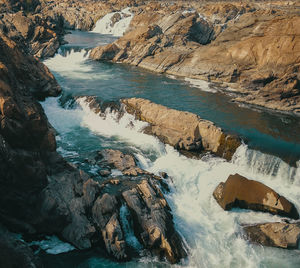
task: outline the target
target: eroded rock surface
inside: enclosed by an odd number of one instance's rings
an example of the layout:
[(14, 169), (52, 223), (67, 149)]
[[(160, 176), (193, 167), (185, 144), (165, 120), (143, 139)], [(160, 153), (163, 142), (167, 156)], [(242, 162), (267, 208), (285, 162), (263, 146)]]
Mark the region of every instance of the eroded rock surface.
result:
[(164, 142), (176, 147), (174, 148), (190, 151), (209, 151), (228, 160), (230, 160), (235, 151), (240, 145), (240, 139), (237, 137), (226, 133), (220, 128), (214, 125), (212, 122), (205, 120), (194, 114), (187, 112), (180, 111), (168, 108), (164, 106), (153, 103), (146, 99), (132, 98), (130, 99), (123, 99), (122, 102), (125, 106), (126, 112), (136, 115), (137, 119), (150, 123), (150, 126), (146, 128), (146, 132), (154, 135)]
[(290, 223), (276, 222), (274, 223), (268, 223), (252, 225), (243, 227), (247, 239), (248, 239), (252, 242), (260, 244), (265, 246), (269, 246), (290, 249), (297, 249), (299, 245), (300, 231), (300, 223)]
[(119, 170), (125, 175), (135, 176), (143, 174), (148, 174), (150, 173), (144, 170), (143, 170), (136, 165), (136, 161), (134, 157), (133, 156), (128, 154), (124, 154), (120, 151), (118, 150), (106, 149), (98, 152), (98, 156), (96, 158), (98, 165), (105, 167), (114, 168)]
[(256, 181), (250, 180), (238, 174), (229, 176), (225, 183), (222, 182), (218, 185), (213, 194), (214, 197), (220, 206), (225, 210), (229, 210), (232, 208), (236, 207), (255, 210), (256, 211), (261, 211), (268, 212), (272, 214), (276, 214), (282, 216), (289, 217), (293, 219), (299, 219), (299, 215), (297, 210), (294, 205), (285, 198), (286, 197), (281, 196), (272, 189), (265, 185), (261, 183)]
[(123, 36), (112, 44), (96, 48), (90, 54), (94, 60), (109, 60), (131, 64), (157, 72), (205, 80), (211, 82), (221, 83), (231, 91), (242, 94), (234, 100), (279, 110), (300, 113), (299, 50), (300, 38), (298, 25), (300, 18), (293, 6), (289, 8), (274, 4), (269, 10), (262, 4), (221, 3), (199, 4), (193, 2), (189, 4), (180, 4), (167, 7), (161, 3), (144, 5), (133, 19), (129, 31)]
[(120, 217), (120, 210), (125, 208), (129, 210), (130, 218), (125, 220), (133, 223), (132, 228), (137, 239), (142, 246), (160, 258), (165, 258), (172, 263), (176, 263), (181, 259), (186, 257), (187, 252), (181, 238), (174, 228), (173, 219), (170, 208), (158, 186), (158, 180), (150, 175), (142, 175), (144, 176), (124, 177), (118, 177), (118, 181), (112, 179), (103, 184), (101, 191), (102, 195), (96, 201), (93, 208), (93, 214), (102, 230), (102, 233), (108, 252), (115, 252), (113, 255), (117, 257), (127, 258), (127, 253), (131, 247), (126, 240), (126, 234), (123, 222), (124, 218)]

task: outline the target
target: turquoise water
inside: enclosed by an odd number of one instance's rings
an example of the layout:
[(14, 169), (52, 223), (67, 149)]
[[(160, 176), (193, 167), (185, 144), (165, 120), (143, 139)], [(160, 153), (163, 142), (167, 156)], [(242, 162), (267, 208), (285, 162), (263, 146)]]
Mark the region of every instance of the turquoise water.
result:
[[(171, 192), (165, 196), (172, 209), (176, 228), (184, 238), (190, 250), (189, 257), (179, 265), (186, 267), (300, 267), (300, 250), (286, 250), (271, 248), (265, 248), (251, 244), (241, 238), (241, 224), (269, 221), (280, 221), (280, 217), (267, 214), (248, 211), (238, 211), (226, 212), (221, 209), (212, 197), (212, 192), (219, 183), (226, 180), (229, 174), (238, 173), (252, 179), (263, 182), (294, 203), (298, 211), (300, 207), (300, 168), (292, 167), (299, 165), (300, 153), (300, 122), (298, 118), (289, 115), (277, 114), (262, 110), (255, 110), (240, 106), (231, 102), (229, 96), (216, 92), (219, 89), (206, 87), (202, 90), (189, 84), (189, 82), (145, 71), (135, 67), (104, 62), (95, 62), (88, 59), (88, 47), (113, 41), (113, 37), (91, 33), (75, 32), (65, 38), (71, 42), (62, 47), (60, 53), (45, 62), (54, 74), (64, 90), (64, 99), (68, 99), (72, 96), (97, 96), (104, 100), (118, 100), (126, 97), (143, 97), (172, 108), (193, 112), (242, 137), (248, 144), (240, 147), (230, 163), (222, 159), (210, 156), (199, 160), (186, 158), (172, 148), (161, 143), (156, 138), (141, 133), (144, 123), (135, 121), (133, 117), (126, 114), (118, 121), (113, 113), (107, 112), (105, 117), (101, 117), (89, 109), (82, 97), (76, 106), (60, 105), (60, 100), (51, 98), (42, 103), (50, 122), (57, 130), (58, 151), (69, 160), (85, 170), (92, 176), (97, 174), (97, 167), (92, 166), (84, 160), (92, 158), (96, 151), (103, 148), (114, 148), (135, 154), (141, 167), (156, 174), (162, 170), (174, 178), (170, 184)], [(71, 252), (54, 256), (43, 256), (49, 267), (164, 267), (170, 266), (149, 256), (127, 263), (115, 263), (102, 251), (92, 251), (83, 252)]]

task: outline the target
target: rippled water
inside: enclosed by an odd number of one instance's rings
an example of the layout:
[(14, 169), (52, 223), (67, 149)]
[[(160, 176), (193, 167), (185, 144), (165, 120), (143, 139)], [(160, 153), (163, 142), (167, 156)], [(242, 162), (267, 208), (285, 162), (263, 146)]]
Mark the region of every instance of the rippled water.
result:
[[(91, 174), (97, 171), (97, 167), (87, 166), (83, 159), (91, 156), (95, 151), (104, 148), (114, 148), (133, 153), (138, 160), (141, 167), (154, 173), (162, 171), (166, 172), (174, 179), (170, 182), (171, 192), (166, 197), (172, 209), (176, 227), (186, 241), (190, 249), (189, 258), (179, 265), (186, 267), (300, 267), (300, 250), (285, 250), (273, 248), (266, 248), (250, 244), (240, 236), (241, 223), (251, 223), (281, 220), (278, 216), (244, 210), (223, 211), (212, 197), (212, 192), (219, 183), (226, 180), (229, 174), (237, 173), (266, 184), (291, 201), (300, 209), (300, 168), (290, 166), (279, 158), (268, 153), (272, 153), (286, 159), (293, 159), (294, 164), (299, 166), (299, 151), (300, 134), (299, 119), (286, 115), (279, 115), (259, 110), (251, 110), (230, 102), (229, 98), (206, 87), (204, 92), (197, 87), (190, 86), (190, 81), (176, 80), (167, 76), (154, 74), (132, 67), (102, 62), (94, 62), (88, 59), (88, 52), (84, 50), (78, 51), (70, 50), (70, 43), (69, 48), (63, 47), (60, 54), (45, 62), (54, 73), (67, 95), (96, 95), (105, 100), (117, 100), (124, 97), (143, 97), (176, 109), (191, 111), (206, 119), (212, 120), (227, 130), (241, 135), (248, 140), (249, 145), (242, 145), (235, 154), (232, 162), (227, 162), (222, 159), (209, 156), (201, 160), (186, 158), (169, 146), (163, 144), (155, 138), (141, 133), (145, 123), (137, 121), (130, 115), (126, 114), (120, 121), (116, 120), (116, 116), (108, 111), (105, 118), (100, 117), (88, 108), (84, 98), (79, 99), (77, 105), (72, 108), (62, 108), (58, 99), (51, 98), (42, 104), (51, 123), (58, 131), (58, 150), (70, 161), (77, 164)], [(47, 256), (49, 267), (163, 267), (170, 266), (149, 257), (123, 264), (119, 264), (107, 258), (103, 252), (92, 251), (88, 253), (75, 252), (51, 257)], [(102, 36), (85, 34), (85, 47)], [(79, 37), (82, 33), (75, 32)]]

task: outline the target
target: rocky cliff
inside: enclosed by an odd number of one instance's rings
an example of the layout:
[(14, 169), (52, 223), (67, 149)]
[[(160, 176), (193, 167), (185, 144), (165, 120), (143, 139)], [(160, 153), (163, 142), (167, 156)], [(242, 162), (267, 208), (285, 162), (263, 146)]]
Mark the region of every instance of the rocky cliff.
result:
[(95, 48), (91, 53), (91, 57), (96, 60), (110, 60), (116, 62), (122, 62), (138, 66), (152, 71), (205, 80), (210, 82), (221, 83), (222, 87), (236, 94), (233, 98), (237, 101), (266, 107), (278, 110), (299, 113), (300, 109), (300, 79), (299, 75), (300, 53), (300, 41), (299, 28), (300, 18), (296, 4), (289, 8), (278, 5), (227, 3), (217, 3), (208, 5), (190, 2), (183, 4), (171, 4), (167, 7), (161, 3), (151, 4), (139, 7), (127, 33), (112, 44)]

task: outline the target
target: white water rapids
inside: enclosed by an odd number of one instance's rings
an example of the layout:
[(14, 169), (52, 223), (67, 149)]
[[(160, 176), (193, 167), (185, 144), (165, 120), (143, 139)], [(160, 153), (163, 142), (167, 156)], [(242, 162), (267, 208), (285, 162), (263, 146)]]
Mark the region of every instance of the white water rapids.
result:
[[(190, 267), (299, 267), (300, 261), (299, 251), (295, 250), (290, 251), (253, 245), (246, 241), (240, 236), (241, 224), (246, 223), (258, 223), (268, 221), (280, 221), (280, 217), (264, 213), (253, 212), (246, 210), (225, 211), (217, 204), (212, 195), (215, 188), (220, 182), (225, 181), (230, 174), (238, 173), (248, 178), (259, 181), (271, 187), (281, 195), (293, 202), (298, 210), (300, 209), (300, 169), (298, 160), (298, 168), (291, 167), (278, 158), (248, 149), (246, 145), (242, 145), (235, 154), (231, 163), (219, 158), (209, 156), (203, 160), (190, 159), (180, 154), (170, 146), (162, 144), (157, 138), (141, 133), (146, 123), (134, 120), (133, 116), (126, 114), (118, 121), (116, 114), (107, 111), (105, 117), (101, 117), (89, 109), (84, 97), (78, 100), (78, 107), (71, 110), (65, 110), (59, 106), (56, 99), (49, 99), (42, 104), (51, 124), (60, 132), (60, 139), (68, 139), (68, 134), (78, 128), (87, 129), (97, 136), (111, 137), (112, 143), (120, 142), (124, 149), (124, 144), (133, 151), (141, 167), (156, 174), (162, 171), (167, 172), (173, 179), (173, 184), (170, 180), (171, 188), (171, 193), (166, 195), (173, 212), (176, 228), (187, 242), (190, 250), (188, 259), (182, 265)], [(80, 139), (80, 135), (76, 136)]]
[[(119, 12), (115, 12), (109, 13), (102, 18), (97, 21), (95, 26), (92, 32), (96, 33), (105, 34), (110, 34), (114, 36), (122, 36), (127, 29), (133, 17), (133, 15), (130, 11), (129, 12), (130, 8), (125, 8)], [(120, 20), (114, 23), (113, 22), (112, 20), (114, 16), (119, 15), (120, 15)]]

